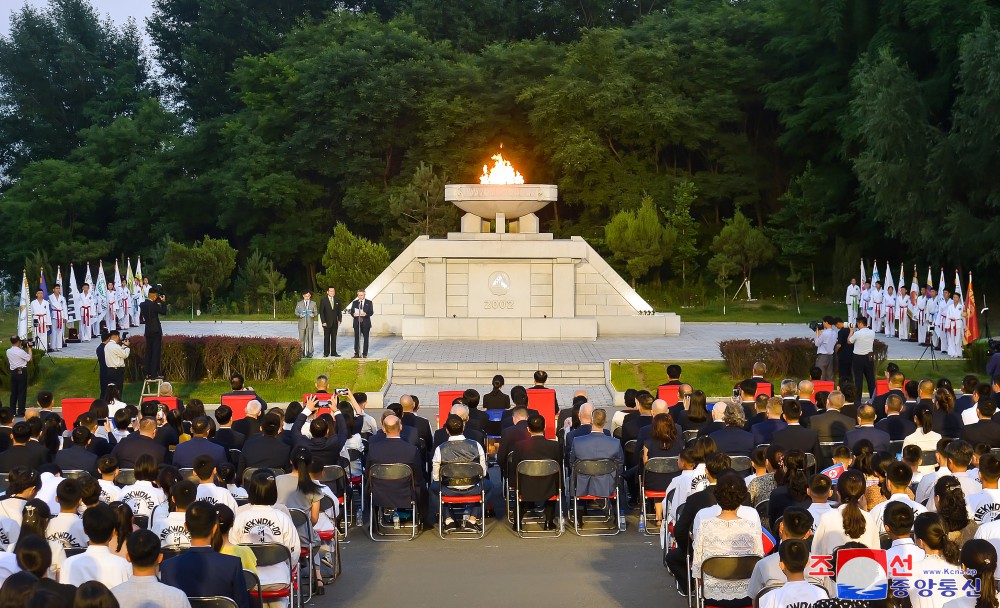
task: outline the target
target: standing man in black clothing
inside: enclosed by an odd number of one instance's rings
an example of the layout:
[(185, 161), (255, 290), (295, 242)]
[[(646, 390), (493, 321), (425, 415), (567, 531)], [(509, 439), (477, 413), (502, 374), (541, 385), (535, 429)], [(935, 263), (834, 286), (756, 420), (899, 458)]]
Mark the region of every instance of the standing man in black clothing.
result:
[(145, 323), (144, 334), (146, 342), (146, 347), (144, 365), (146, 378), (162, 378), (160, 371), (160, 366), (162, 347), (162, 329), (159, 317), (160, 314), (166, 314), (166, 296), (160, 295), (156, 287), (150, 287), (148, 294), (148, 299), (140, 304), (140, 314)]
[(319, 315), (323, 330), (324, 338), (324, 357), (340, 357), (337, 351), (337, 334), (342, 318), (342, 303), (336, 296), (335, 287), (329, 287), (327, 291), (327, 296), (321, 299), (319, 306)]
[(32, 354), (32, 347), (28, 343), (26, 351), (22, 346), (22, 342), (19, 336), (14, 335), (10, 338), (11, 346), (6, 353), (10, 368), (11, 382), (10, 407), (16, 410), (18, 416), (25, 416), (28, 379), (28, 364), (31, 360)]
[(849, 342), (850, 328), (846, 326), (841, 318), (835, 316), (834, 321), (837, 332), (837, 339), (835, 349), (835, 356), (837, 361), (839, 384), (843, 384), (845, 380), (853, 380), (851, 366), (853, 358), (853, 344)]
[(104, 330), (101, 335), (101, 342), (96, 349), (96, 354), (99, 367), (99, 388), (98, 395), (103, 395), (109, 382), (109, 369), (106, 361), (105, 352), (106, 347), (110, 339), (110, 333)]
[(357, 291), (357, 298), (350, 304), (350, 313), (353, 318), (353, 323), (355, 335), (355, 351), (354, 358), (367, 358), (369, 345), (369, 336), (372, 324), (370, 319), (374, 314), (373, 306), (371, 301), (366, 299), (366, 295), (364, 290)]

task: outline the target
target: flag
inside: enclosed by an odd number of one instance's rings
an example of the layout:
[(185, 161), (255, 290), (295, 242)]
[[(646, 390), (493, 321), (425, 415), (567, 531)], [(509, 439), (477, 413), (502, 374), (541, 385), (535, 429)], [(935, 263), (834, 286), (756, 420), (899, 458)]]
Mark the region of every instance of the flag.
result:
[(130, 294), (133, 290), (135, 285), (135, 277), (133, 273), (130, 258), (127, 258), (126, 286)]
[(142, 285), (143, 277), (141, 266), (141, 256), (137, 256), (137, 261), (135, 275), (136, 282), (141, 286)]
[(67, 322), (78, 322), (80, 318), (77, 307), (79, 292), (75, 275), (75, 271), (72, 263), (70, 267), (68, 288), (64, 289), (67, 300)]
[(836, 464), (823, 470), (821, 473), (827, 475), (831, 480), (835, 482), (846, 471), (845, 464)]
[(28, 338), (28, 324), (29, 290), (26, 269), (23, 272), (20, 297), (17, 333), (22, 340)]
[(886, 291), (891, 287), (895, 290), (895, 283), (893, 277), (891, 273), (891, 269), (887, 261), (886, 273), (885, 286)]
[(905, 290), (905, 269), (903, 263), (901, 263), (899, 275), (899, 290)]
[(938, 287), (939, 297), (943, 297), (944, 291), (946, 289), (945, 276), (944, 271), (942, 266), (940, 274)]
[(881, 283), (881, 278), (878, 269), (877, 260), (873, 260), (872, 277), (872, 285), (874, 286), (875, 283)]
[(107, 291), (107, 283), (103, 266), (103, 261), (99, 259), (99, 266), (97, 279), (94, 286), (95, 314), (95, 319), (103, 317), (107, 313), (109, 304), (109, 295)]
[(928, 270), (926, 282), (925, 286), (928, 292), (933, 288), (932, 279), (932, 273), (931, 268), (932, 267), (928, 266)]
[(39, 288), (43, 293), (43, 300), (47, 300), (49, 294), (46, 282), (44, 275), (44, 269), (40, 268), (40, 279)]
[(919, 294), (919, 288), (917, 284), (918, 279), (917, 276), (917, 267), (915, 263), (914, 265), (913, 275), (911, 281), (911, 292), (915, 292)]
[[(61, 271), (61, 266), (57, 266), (56, 285), (63, 286), (63, 281)], [(65, 289), (62, 290), (65, 291)]]
[(966, 314), (963, 344), (967, 344), (979, 339), (978, 312), (976, 306), (972, 280), (972, 275), (970, 271), (969, 276), (968, 295), (965, 301), (965, 305), (964, 310)]
[(963, 294), (961, 285), (959, 272), (956, 268), (955, 277), (955, 289), (953, 293), (959, 295), (961, 303)]
[(860, 274), (860, 285), (863, 289), (865, 283), (867, 282), (867, 277), (864, 264), (863, 258), (861, 259)]
[(114, 274), (114, 278), (113, 285), (116, 290), (120, 288), (122, 284), (121, 276), (119, 268), (118, 260), (116, 258), (115, 263)]

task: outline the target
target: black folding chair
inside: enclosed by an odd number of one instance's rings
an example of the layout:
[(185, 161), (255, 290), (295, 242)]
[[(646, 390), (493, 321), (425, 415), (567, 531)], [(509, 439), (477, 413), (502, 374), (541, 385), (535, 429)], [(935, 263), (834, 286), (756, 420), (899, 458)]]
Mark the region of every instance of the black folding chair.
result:
[(349, 529), (352, 525), (353, 507), (352, 493), (348, 491), (349, 487), (349, 482), (347, 473), (341, 465), (326, 465), (318, 481), (328, 487), (341, 503), (340, 521), (336, 522), (343, 541), (347, 544)]
[(239, 608), (238, 604), (233, 599), (222, 596), (211, 596), (207, 597), (189, 597), (188, 599), (192, 608)]
[(289, 583), (278, 588), (265, 590), (261, 589), (256, 595), (264, 603), (287, 598), (290, 604), (302, 606), (301, 595), (301, 586), (295, 584), (295, 568), (296, 562), (291, 555), (287, 547), (278, 543), (247, 544), (255, 555), (258, 567), (262, 567), (283, 564), (287, 565), (289, 572)]
[[(480, 539), (484, 537), (486, 530), (485, 517), (479, 521), (480, 527), (479, 531), (461, 528), (446, 536), (444, 532), (444, 515), (445, 505), (452, 506), (462, 505), (466, 507), (473, 504), (480, 504), (484, 517), (486, 509), (486, 502), (484, 477), (481, 465), (477, 462), (469, 463), (441, 463), (439, 470), (440, 486), (438, 494), (438, 529), (439, 537), (443, 539), (453, 538), (458, 539)], [(445, 489), (450, 486), (466, 486), (479, 487), (478, 493), (465, 495), (445, 495)]]
[(80, 480), (87, 477), (91, 477), (91, 474), (89, 472), (82, 470), (72, 470), (64, 470), (61, 474), (63, 478)]
[[(521, 538), (558, 537), (564, 533), (564, 522), (561, 505), (562, 501), (562, 477), (560, 465), (554, 460), (525, 460), (518, 463), (516, 471), (515, 524), (515, 530)], [(555, 502), (555, 509), (558, 513), (559, 523), (556, 530), (525, 530), (521, 510), (521, 502), (529, 502), (542, 503)], [(556, 481), (557, 493), (552, 496), (545, 496), (529, 491), (525, 491), (523, 483), (528, 478), (545, 479), (553, 476)], [(532, 523), (545, 523), (536, 519)]]
[(746, 456), (733, 456), (731, 459), (731, 468), (738, 473), (748, 473), (751, 471), (753, 466), (750, 458)]
[[(369, 480), (368, 486), (369, 494), (369, 518), (368, 525), (370, 538), (376, 542), (393, 541), (408, 541), (416, 538), (420, 530), (420, 516), (418, 506), (418, 496), (415, 484), (414, 473), (408, 464), (377, 464), (371, 466), (368, 472)], [(400, 522), (397, 528), (395, 521), (387, 525), (383, 520), (382, 509), (393, 509), (398, 519), (398, 509), (410, 509), (413, 515), (409, 523)], [(405, 487), (409, 496), (409, 502), (405, 504), (397, 503), (391, 495), (393, 490), (398, 491)], [(400, 530), (409, 530), (409, 532), (400, 532)]]
[(119, 470), (114, 480), (116, 485), (123, 487), (134, 484), (136, 480), (134, 469), (125, 468)]
[[(704, 560), (701, 567), (702, 575), (708, 575), (716, 579), (730, 581), (748, 580), (752, 575), (755, 565), (762, 559), (754, 554), (746, 556), (719, 556), (709, 557)], [(697, 605), (701, 608), (705, 608), (707, 601), (715, 598), (705, 598), (702, 581), (700, 578), (696, 583), (696, 589)]]
[[(621, 531), (618, 521), (621, 506), (619, 489), (621, 482), (621, 475), (620, 468), (615, 461), (608, 459), (597, 459), (593, 460), (579, 460), (573, 463), (572, 490), (573, 523), (575, 533), (579, 536), (601, 536), (616, 535)], [(586, 523), (599, 523), (604, 525), (598, 532), (585, 534), (582, 531), (584, 522), (579, 509), (582, 500), (591, 501), (604, 501), (607, 509), (607, 515), (603, 517), (588, 517)], [(580, 485), (580, 479), (585, 476), (589, 478), (611, 476), (613, 490), (610, 496), (600, 496), (592, 494), (580, 495), (578, 489)]]
[(669, 475), (680, 471), (679, 457), (657, 457), (648, 459), (643, 468), (643, 473), (640, 479), (640, 494), (642, 501), (642, 508), (640, 516), (646, 535), (659, 536), (659, 525), (649, 526), (649, 519), (651, 515), (655, 520), (655, 504), (651, 514), (650, 510), (650, 503), (661, 502), (666, 498), (667, 491), (649, 490), (646, 485), (648, 475)]

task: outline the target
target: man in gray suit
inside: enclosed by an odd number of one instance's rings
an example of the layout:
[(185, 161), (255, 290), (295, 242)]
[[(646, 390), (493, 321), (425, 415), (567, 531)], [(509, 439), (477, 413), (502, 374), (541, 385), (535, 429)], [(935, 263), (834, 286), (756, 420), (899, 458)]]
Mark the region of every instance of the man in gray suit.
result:
[(296, 306), (295, 313), (298, 318), (298, 324), (299, 338), (303, 345), (303, 351), (304, 357), (311, 358), (314, 350), (313, 342), (315, 322), (318, 312), (316, 303), (311, 300), (311, 292), (307, 290), (302, 293), (302, 299)]
[[(622, 447), (619, 440), (604, 434), (603, 430), (607, 420), (607, 413), (603, 408), (598, 408), (593, 411), (591, 423), (592, 427), (590, 434), (579, 436), (574, 439), (571, 450), (570, 461), (575, 468), (579, 460), (588, 460), (609, 459), (613, 461), (620, 472), (624, 459)], [(596, 476), (580, 475), (576, 477), (576, 496), (592, 495), (597, 496), (610, 496), (615, 493), (617, 476), (609, 475)]]

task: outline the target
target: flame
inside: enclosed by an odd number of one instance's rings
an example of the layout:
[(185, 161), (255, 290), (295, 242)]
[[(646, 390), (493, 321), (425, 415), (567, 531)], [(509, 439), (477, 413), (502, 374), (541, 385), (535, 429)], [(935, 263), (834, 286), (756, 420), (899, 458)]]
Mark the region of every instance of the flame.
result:
[(483, 173), (480, 179), (480, 184), (525, 184), (524, 177), (517, 171), (513, 167), (511, 163), (503, 158), (502, 153), (498, 153), (490, 157), (494, 160), (494, 164), (492, 168), (487, 165), (483, 165)]

